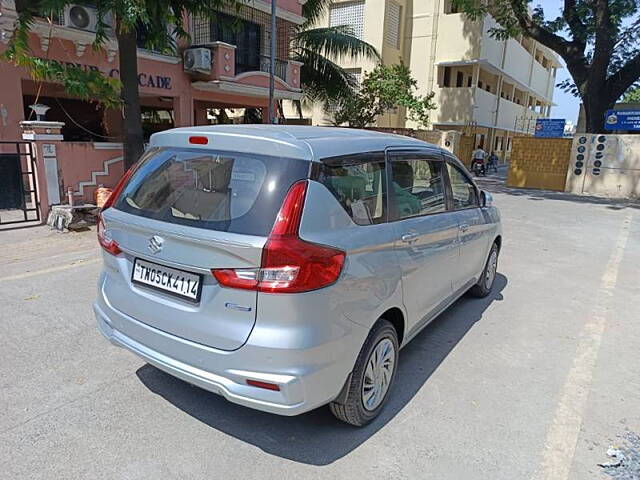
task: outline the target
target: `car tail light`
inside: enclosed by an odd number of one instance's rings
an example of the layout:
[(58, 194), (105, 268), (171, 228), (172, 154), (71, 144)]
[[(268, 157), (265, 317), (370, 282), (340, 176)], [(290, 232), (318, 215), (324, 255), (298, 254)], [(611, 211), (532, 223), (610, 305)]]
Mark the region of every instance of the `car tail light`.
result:
[(97, 235), (100, 246), (107, 252), (113, 255), (117, 255), (122, 252), (116, 241), (109, 237), (106, 232), (106, 228), (102, 214), (105, 210), (113, 206), (117, 200), (124, 187), (135, 170), (132, 166), (123, 176), (119, 181), (114, 189), (103, 205), (98, 216), (97, 231)]
[(97, 235), (100, 246), (107, 252), (113, 255), (118, 255), (122, 252), (118, 245), (116, 241), (109, 237), (106, 231), (104, 220), (102, 217), (102, 213), (99, 213), (98, 218), (97, 231)]
[(342, 270), (345, 258), (345, 252), (334, 248), (305, 241), (299, 238), (298, 234), (307, 187), (307, 181), (299, 181), (291, 187), (284, 200), (263, 250), (260, 269), (215, 269), (211, 271), (222, 287), (246, 289), (269, 293), (301, 293), (329, 286), (337, 280)]

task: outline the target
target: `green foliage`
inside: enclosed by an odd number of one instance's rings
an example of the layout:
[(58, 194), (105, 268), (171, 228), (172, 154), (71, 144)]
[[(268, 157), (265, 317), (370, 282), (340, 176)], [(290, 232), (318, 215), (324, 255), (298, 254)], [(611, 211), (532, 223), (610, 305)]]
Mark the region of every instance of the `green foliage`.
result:
[(331, 0), (308, 0), (303, 6), (302, 14), (308, 20), (299, 27), (292, 40), (292, 47), (291, 58), (303, 63), (301, 70), (301, 83), (306, 100), (313, 102), (320, 102), (327, 104), (353, 94), (354, 90), (357, 86), (354, 77), (335, 62), (344, 59), (351, 59), (366, 58), (380, 61), (380, 55), (373, 46), (354, 36), (351, 28), (347, 26), (323, 27), (314, 28), (314, 24), (324, 14), (331, 4)]
[(119, 98), (120, 82), (116, 79), (106, 77), (100, 72), (96, 70), (84, 70), (72, 65), (62, 64), (56, 61), (34, 56), (29, 47), (28, 43), (29, 33), (33, 25), (35, 15), (47, 15), (51, 18), (56, 11), (60, 11), (67, 2), (58, 0), (35, 0), (37, 1), (16, 2), (19, 12), (15, 33), (2, 57), (18, 66), (25, 68), (33, 79), (37, 81), (49, 81), (62, 84), (66, 92), (77, 97), (88, 100), (98, 100), (110, 108), (119, 105)]
[(629, 103), (640, 104), (640, 87), (636, 87), (627, 91), (623, 97), (622, 96), (621, 102), (625, 103)]
[(437, 107), (433, 102), (433, 92), (425, 96), (417, 95), (415, 91), (417, 83), (411, 76), (409, 68), (403, 64), (388, 65), (378, 65), (373, 71), (366, 73), (360, 87), (357, 92), (342, 99), (334, 116), (336, 124), (348, 123), (352, 127), (362, 128), (374, 122), (377, 117), (396, 107), (406, 107), (410, 119), (415, 121), (421, 126), (425, 128), (429, 125), (429, 111)]

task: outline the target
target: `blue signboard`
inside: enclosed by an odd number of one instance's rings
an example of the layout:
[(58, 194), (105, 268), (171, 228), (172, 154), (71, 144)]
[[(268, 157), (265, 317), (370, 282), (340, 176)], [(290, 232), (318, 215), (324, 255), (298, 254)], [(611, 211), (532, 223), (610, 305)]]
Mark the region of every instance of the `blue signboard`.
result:
[(564, 119), (558, 119), (540, 118), (536, 120), (535, 133), (535, 137), (563, 137), (566, 120)]
[(608, 110), (605, 117), (605, 130), (639, 131), (640, 131), (640, 109), (634, 110)]

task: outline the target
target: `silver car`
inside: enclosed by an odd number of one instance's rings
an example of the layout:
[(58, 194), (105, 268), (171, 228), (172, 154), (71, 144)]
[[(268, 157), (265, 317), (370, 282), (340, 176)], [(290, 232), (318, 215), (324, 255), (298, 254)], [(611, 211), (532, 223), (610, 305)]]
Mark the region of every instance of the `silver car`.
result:
[(399, 349), (466, 291), (480, 298), (491, 293), (502, 240), (499, 214), (488, 193), (479, 190), (463, 165), (447, 151), (415, 139), (354, 129), (258, 125), (178, 128), (153, 135), (148, 151), (116, 188), (101, 213), (97, 232), (105, 260), (94, 308), (100, 330), (112, 343), (126, 348), (162, 370), (241, 405), (281, 415), (296, 415), (327, 404), (338, 419), (360, 427), (378, 416), (390, 392), (397, 369)]

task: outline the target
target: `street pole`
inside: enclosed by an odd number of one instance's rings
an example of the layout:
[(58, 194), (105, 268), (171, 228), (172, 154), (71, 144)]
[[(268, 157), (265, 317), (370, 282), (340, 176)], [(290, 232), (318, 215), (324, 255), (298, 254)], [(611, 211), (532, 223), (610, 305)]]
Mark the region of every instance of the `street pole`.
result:
[(274, 97), (275, 81), (275, 68), (276, 38), (276, 0), (271, 0), (271, 34), (270, 57), (269, 93), (269, 102), (268, 111), (269, 123), (272, 124), (276, 123), (275, 120)]

